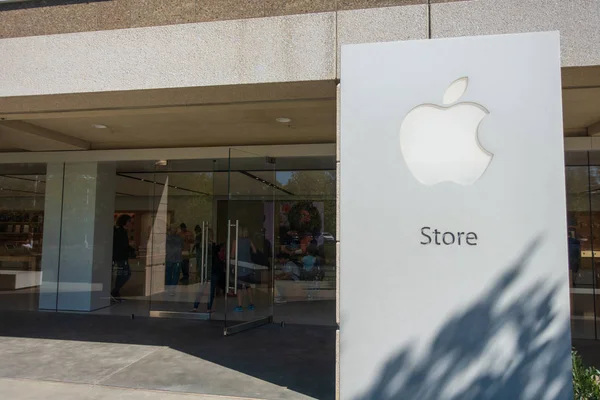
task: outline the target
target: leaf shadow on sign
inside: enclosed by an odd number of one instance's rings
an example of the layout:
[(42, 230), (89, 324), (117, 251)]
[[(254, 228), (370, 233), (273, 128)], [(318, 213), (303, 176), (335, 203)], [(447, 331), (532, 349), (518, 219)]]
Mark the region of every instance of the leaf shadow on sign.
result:
[[(510, 297), (510, 301), (499, 306), (505, 294), (516, 286), (531, 257), (540, 246), (539, 239), (530, 244), (518, 259), (477, 302), (460, 314), (452, 317), (443, 325), (437, 335), (431, 342), (425, 355), (415, 360), (412, 350), (407, 347), (396, 354), (387, 361), (374, 385), (356, 399), (369, 399), (468, 400), (573, 399), (571, 378), (570, 333), (569, 321), (560, 321), (551, 306), (560, 288), (543, 281), (527, 287), (517, 296)], [(510, 348), (501, 349), (508, 353), (509, 362), (503, 368), (500, 359), (498, 365), (485, 366), (474, 371), (483, 354), (493, 346), (498, 346), (499, 337), (508, 328), (514, 332), (514, 343)], [(549, 329), (555, 329), (559, 328), (552, 335), (544, 336)]]

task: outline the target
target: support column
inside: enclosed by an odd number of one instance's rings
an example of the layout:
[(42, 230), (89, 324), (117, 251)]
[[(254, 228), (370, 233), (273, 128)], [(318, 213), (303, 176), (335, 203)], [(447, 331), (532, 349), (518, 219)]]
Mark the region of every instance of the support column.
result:
[(44, 219), (43, 238), (42, 257), (41, 262), (42, 278), (42, 282), (40, 290), (39, 309), (55, 310), (57, 306), (58, 278), (59, 268), (60, 246), (62, 211), (63, 184), (64, 178), (64, 163), (48, 163), (46, 171)]
[[(109, 305), (112, 273), (112, 243), (116, 169), (114, 163), (68, 163), (63, 166), (62, 179), (50, 180), (47, 189), (46, 214), (48, 218), (44, 228), (45, 238), (43, 252), (50, 257), (43, 265), (43, 286), (46, 293), (40, 299), (40, 308), (55, 308), (59, 310), (92, 311)], [(52, 281), (58, 282), (54, 297), (54, 306), (52, 306)], [(55, 195), (62, 188), (62, 197)], [(57, 247), (57, 231), (60, 243)], [(62, 212), (62, 220), (58, 217)]]

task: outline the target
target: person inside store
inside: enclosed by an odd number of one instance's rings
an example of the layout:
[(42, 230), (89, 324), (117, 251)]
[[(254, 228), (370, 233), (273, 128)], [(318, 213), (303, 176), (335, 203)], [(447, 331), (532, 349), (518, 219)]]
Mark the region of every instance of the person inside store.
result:
[(253, 254), (257, 253), (256, 247), (249, 236), (249, 232), (247, 228), (242, 228), (240, 237), (236, 241), (234, 240), (231, 247), (231, 257), (232, 261), (236, 257), (235, 250), (238, 249), (237, 260), (238, 265), (237, 284), (237, 296), (238, 306), (233, 310), (236, 312), (243, 312), (243, 291), (247, 294), (249, 302), (248, 310), (254, 310), (255, 308), (253, 298), (252, 285), (257, 283), (253, 261)]
[(306, 255), (302, 259), (302, 268), (303, 266), (301, 277), (302, 280), (308, 280), (312, 281), (316, 280), (320, 280), (320, 263), (317, 244), (317, 240), (313, 240), (307, 249)]
[(318, 209), (310, 201), (300, 201), (292, 206), (288, 213), (287, 219), (288, 221), (287, 226), (280, 227), (280, 234), (281, 244), (278, 251), (286, 253), (294, 260), (300, 262), (302, 257), (307, 253), (307, 249), (314, 240), (321, 235), (321, 215)]
[(298, 232), (288, 227), (282, 227), (280, 231), (280, 243), (279, 252), (287, 254), (291, 260), (302, 256), (302, 252), (300, 241), (300, 237)]
[[(214, 310), (214, 300), (218, 289), (221, 289), (224, 293), (225, 287), (225, 266), (224, 253), (220, 250), (224, 246), (221, 244), (216, 244), (213, 239), (213, 234), (210, 228), (208, 232), (209, 248), (209, 257), (210, 263), (209, 267), (210, 273), (210, 289), (207, 307), (207, 312), (211, 314)], [(203, 291), (201, 287), (201, 289), (191, 311), (196, 312), (199, 307)]]
[(184, 242), (182, 237), (178, 234), (177, 227), (173, 225), (170, 225), (167, 230), (166, 242), (165, 273), (165, 283), (167, 294), (170, 296), (175, 296), (177, 285), (179, 281), (180, 270), (182, 263)]
[(262, 228), (260, 232), (256, 235), (258, 244), (262, 243), (262, 249), (258, 248), (256, 253), (252, 254), (253, 263), (257, 264), (262, 266), (271, 267), (272, 255), (272, 246), (270, 242), (267, 237), (266, 229)]
[(118, 217), (113, 234), (113, 269), (116, 269), (116, 277), (114, 287), (111, 293), (111, 297), (117, 301), (122, 301), (120, 291), (130, 278), (131, 274), (129, 263), (129, 258), (135, 258), (135, 250), (132, 242), (130, 243), (128, 233), (132, 226), (132, 220), (131, 215), (123, 214)]
[(290, 260), (290, 255), (282, 251), (277, 257), (277, 264), (279, 268), (280, 272), (274, 275), (275, 281), (275, 304), (282, 304), (286, 302), (284, 299), (284, 294), (281, 287), (282, 285), (278, 284), (278, 281), (300, 281), (301, 271), (297, 264)]
[(181, 270), (182, 274), (181, 283), (185, 285), (189, 284), (190, 274), (190, 252), (191, 248), (195, 241), (193, 233), (187, 229), (187, 225), (185, 223), (181, 223), (179, 228), (180, 228), (179, 234), (183, 241), (183, 246), (181, 266)]
[(570, 280), (570, 287), (576, 287), (576, 279), (581, 263), (581, 242), (577, 239), (575, 231), (570, 231), (568, 238), (568, 256), (569, 260)]

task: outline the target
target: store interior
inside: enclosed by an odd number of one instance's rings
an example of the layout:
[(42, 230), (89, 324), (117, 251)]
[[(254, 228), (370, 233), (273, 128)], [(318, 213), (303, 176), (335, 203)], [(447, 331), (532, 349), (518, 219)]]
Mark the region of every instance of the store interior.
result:
[[(322, 325), (335, 325), (336, 273), (335, 219), (336, 181), (335, 156), (315, 156), (272, 158), (233, 149), (229, 158), (216, 158), (103, 162), (115, 171), (113, 178), (76, 173), (75, 181), (104, 180), (114, 186), (114, 208), (111, 221), (100, 210), (92, 214), (95, 238), (77, 234), (74, 240), (68, 239), (83, 221), (68, 219), (71, 214), (84, 219), (91, 215), (87, 212), (73, 213), (72, 208), (84, 204), (70, 199), (82, 193), (71, 193), (67, 184), (58, 193), (50, 187), (52, 168), (47, 164), (4, 164), (0, 172), (0, 309), (65, 311), (134, 316), (161, 316), (219, 321), (231, 324), (267, 317), (276, 322)], [(236, 313), (238, 277), (231, 274), (229, 283), (224, 277), (211, 296), (212, 264), (219, 257), (212, 251), (221, 247), (222, 269), (226, 263), (226, 246), (235, 247), (236, 237), (247, 237), (252, 244), (252, 261), (265, 266), (251, 286), (238, 288), (245, 295), (243, 311)], [(120, 290), (118, 298), (112, 297), (120, 271), (109, 255), (97, 256), (96, 253), (112, 253), (114, 243), (100, 240), (101, 230), (112, 229), (123, 214), (128, 216), (127, 236), (132, 250), (128, 260), (130, 276)], [(175, 285), (168, 275), (170, 236), (182, 237), (184, 244), (176, 259), (178, 268)], [(89, 309), (70, 309), (67, 292), (84, 290), (96, 297)], [(91, 280), (80, 280), (79, 272), (87, 268), (85, 259), (88, 247), (94, 247), (90, 264)], [(57, 270), (51, 270), (52, 250), (58, 253)], [(254, 293), (254, 309), (249, 309), (249, 291)], [(60, 196), (59, 214), (50, 212)], [(231, 264), (236, 256), (235, 249), (229, 248)], [(206, 312), (210, 297), (214, 299), (211, 312)], [(48, 293), (55, 295), (47, 302)], [(51, 226), (59, 223), (58, 231)]]
[(567, 199), (567, 220), (568, 226), (571, 308), (572, 334), (574, 338), (597, 339), (599, 335), (597, 317), (600, 310), (599, 292), (600, 272), (600, 152), (567, 152), (565, 157), (566, 165), (565, 171)]

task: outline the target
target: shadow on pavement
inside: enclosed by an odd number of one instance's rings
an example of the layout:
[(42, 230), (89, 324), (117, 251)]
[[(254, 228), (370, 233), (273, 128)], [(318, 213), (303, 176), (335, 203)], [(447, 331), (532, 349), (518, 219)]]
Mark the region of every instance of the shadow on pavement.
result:
[[(257, 328), (229, 337), (223, 337), (223, 324), (215, 322), (171, 319), (137, 318), (131, 319), (126, 317), (45, 312), (0, 312), (0, 336), (8, 337), (48, 339), (155, 346), (164, 346), (219, 365), (314, 398), (323, 399), (333, 399), (335, 391), (335, 328), (289, 325), (283, 327), (273, 324)], [(60, 368), (60, 360), (55, 364)], [(153, 371), (158, 375), (162, 371)]]

